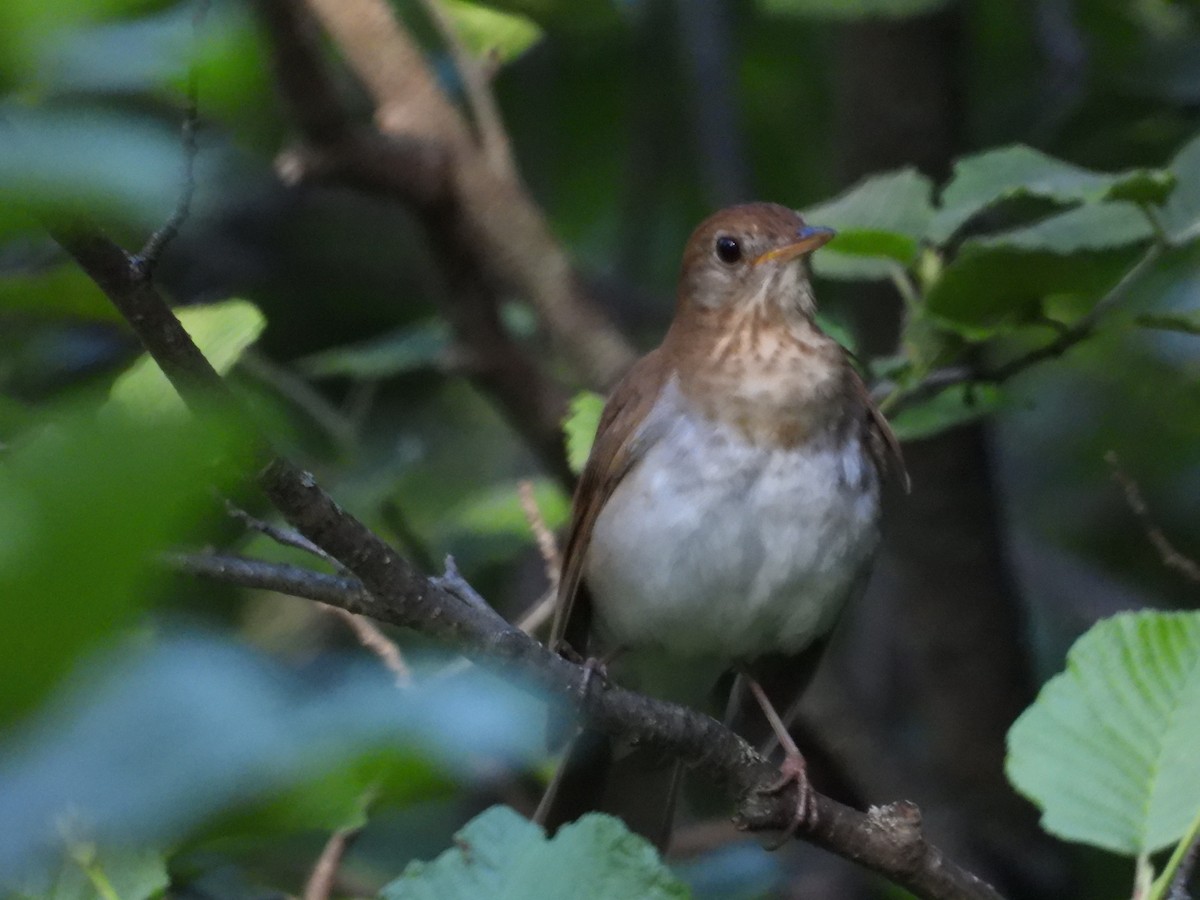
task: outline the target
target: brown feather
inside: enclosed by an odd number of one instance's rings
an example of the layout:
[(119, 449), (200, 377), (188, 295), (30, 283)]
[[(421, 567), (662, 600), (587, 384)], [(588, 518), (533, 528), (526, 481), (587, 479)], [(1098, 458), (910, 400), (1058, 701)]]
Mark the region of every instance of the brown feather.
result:
[(659, 349), (640, 359), (616, 386), (605, 406), (598, 426), (596, 440), (575, 491), (571, 521), (564, 549), (556, 610), (551, 632), (551, 648), (558, 650), (566, 643), (578, 654), (586, 655), (587, 632), (591, 621), (590, 598), (581, 584), (586, 556), (596, 519), (622, 478), (643, 458), (654, 438), (639, 433), (640, 427), (656, 401), (669, 374), (668, 363)]

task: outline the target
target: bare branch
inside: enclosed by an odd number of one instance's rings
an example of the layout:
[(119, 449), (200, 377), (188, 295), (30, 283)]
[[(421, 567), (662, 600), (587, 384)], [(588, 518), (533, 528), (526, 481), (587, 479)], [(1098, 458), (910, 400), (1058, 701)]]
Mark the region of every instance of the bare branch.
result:
[[(609, 387), (635, 359), (631, 346), (599, 311), (512, 165), (496, 165), (495, 138), (477, 145), (465, 120), (439, 86), (416, 44), (383, 0), (309, 0), (309, 4), (375, 102), (375, 120), (381, 132), (421, 163), (425, 153), (443, 161), (442, 179), (424, 179), (398, 154), (394, 167), (378, 165), (378, 155), (363, 154), (365, 138), (353, 129), (328, 76), (318, 45), (313, 41), (298, 0), (258, 0), (275, 48), (277, 79), (312, 150), (291, 159), (290, 174), (317, 173), (323, 178), (353, 174), (352, 182), (360, 188), (415, 202), (432, 235), (445, 272), (452, 274), (465, 268), (492, 306), (508, 293), (529, 299), (563, 357), (591, 387)], [(487, 346), (475, 339), (463, 341), (478, 353)], [(468, 293), (465, 306), (478, 304)], [(486, 129), (502, 129), (498, 119)], [(507, 403), (517, 405), (519, 394)]]
[(488, 159), (495, 169), (511, 177), (515, 174), (515, 165), (511, 155), (509, 139), (490, 85), (489, 74), (481, 64), (470, 55), (440, 0), (421, 0), (426, 13), (437, 28), (453, 59), (471, 109), (479, 140)]
[[(197, 185), (195, 177), (195, 163), (198, 153), (197, 134), (199, 114), (199, 95), (198, 60), (194, 58), (189, 62), (185, 99), (184, 116), (181, 128), (183, 152), (183, 185), (175, 208), (165, 224), (154, 232), (133, 260), (135, 265), (145, 279), (151, 279), (162, 254), (175, 239), (180, 229), (189, 216)], [(192, 21), (192, 55), (197, 54), (199, 49), (199, 33), (210, 6), (209, 0), (199, 0)]]
[[(771, 793), (762, 789), (777, 780), (778, 770), (742, 739), (709, 716), (610, 685), (596, 689), (589, 668), (567, 661), (503, 619), (485, 603), (466, 600), (426, 577), (320, 489), (312, 475), (277, 457), (260, 470), (258, 483), (271, 502), (297, 530), (352, 572), (366, 591), (354, 591), (354, 581), (283, 567), (288, 579), (310, 592), (321, 585), (328, 601), (352, 612), (419, 631), (485, 663), (521, 677), (526, 683), (575, 704), (589, 727), (664, 750), (724, 787), (737, 804), (739, 824), (746, 829), (779, 831), (789, 826), (797, 802), (794, 792)], [(999, 898), (998, 894), (984, 882), (949, 861), (924, 839), (916, 806), (902, 802), (863, 814), (822, 795), (813, 795), (816, 812), (796, 835), (882, 874), (923, 898)], [(227, 399), (228, 391), (152, 285), (138, 278), (127, 254), (98, 233), (80, 227), (64, 234), (64, 245), (88, 272), (98, 272), (97, 283), (127, 320), (150, 353), (193, 408), (205, 408), (205, 393)], [(199, 573), (195, 557), (186, 563)], [(252, 581), (262, 584), (261, 567)], [(227, 581), (231, 566), (220, 569)]]
[(547, 524), (537, 503), (532, 482), (523, 480), (517, 484), (521, 506), (534, 537), (543, 560), (547, 580), (550, 586), (550, 593), (557, 594), (561, 568), (561, 560), (556, 539)]
[(375, 623), (368, 619), (335, 605), (321, 604), (321, 608), (338, 618), (342, 619), (354, 632), (361, 644), (367, 649), (378, 656), (388, 670), (393, 673), (397, 687), (404, 689), (410, 688), (413, 682), (411, 670), (405, 661), (399, 647), (389, 639)]
[(301, 900), (330, 900), (344, 855), (362, 831), (361, 827), (336, 830), (325, 845), (304, 887)]
[(1141, 524), (1148, 540), (1158, 553), (1164, 565), (1178, 572), (1193, 583), (1200, 583), (1200, 564), (1176, 549), (1153, 518), (1137, 483), (1120, 468), (1118, 456), (1114, 451), (1109, 451), (1105, 456), (1105, 461), (1110, 466), (1112, 476), (1121, 486), (1125, 494), (1127, 503)]
[(947, 370), (936, 370), (912, 387), (893, 391), (882, 400), (881, 406), (889, 415), (931, 399), (949, 388), (962, 384), (1001, 384), (1041, 362), (1059, 358), (1080, 343), (1093, 336), (1100, 321), (1126, 294), (1131, 286), (1157, 261), (1162, 252), (1160, 245), (1153, 245), (1087, 313), (1071, 325), (1061, 329), (1054, 339), (989, 370), (978, 371), (968, 367), (957, 367)]

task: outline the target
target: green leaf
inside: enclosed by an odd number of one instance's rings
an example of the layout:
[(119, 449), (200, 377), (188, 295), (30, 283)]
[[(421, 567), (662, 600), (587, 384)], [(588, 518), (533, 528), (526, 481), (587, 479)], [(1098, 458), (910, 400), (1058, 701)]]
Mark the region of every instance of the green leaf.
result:
[(955, 260), (946, 267), (926, 295), (925, 309), (941, 323), (972, 339), (985, 339), (1038, 317), (1043, 299), (1053, 295), (1065, 295), (1082, 298), (1087, 306), (1113, 286), (1135, 261), (1137, 251), (1080, 252), (1067, 256), (1055, 253), (988, 246), (978, 240), (967, 241)]
[(918, 440), (934, 436), (944, 431), (974, 421), (999, 409), (1003, 400), (1003, 393), (997, 385), (959, 385), (946, 389), (927, 401), (903, 410), (889, 419), (894, 431), (901, 441)]
[(1066, 670), (1050, 680), (1008, 733), (1007, 775), (1015, 787), (1041, 808), (1044, 829), (1065, 839), (1087, 843), (1130, 856), (1153, 853), (1177, 841), (1200, 808), (1200, 672), (1200, 612), (1122, 614), (1098, 623), (1079, 639), (1068, 654)]
[(1048, 217), (1028, 226), (985, 236), (971, 241), (978, 246), (1011, 248), (1021, 250), (1042, 250), (1065, 255), (1082, 251), (1095, 251), (1126, 246), (1152, 239), (1154, 232), (1149, 220), (1137, 205), (1127, 202), (1108, 203), (1083, 205)]
[[(229, 371), (247, 348), (256, 341), (266, 324), (262, 313), (252, 304), (243, 300), (228, 300), (208, 305), (179, 309), (176, 313), (180, 321), (217, 372), (223, 374)], [(111, 390), (108, 408), (119, 408), (136, 415), (151, 416), (181, 413), (185, 408), (183, 402), (153, 359), (145, 353), (116, 380)]]
[(1177, 332), (1200, 337), (1200, 310), (1192, 310), (1175, 314), (1145, 314), (1137, 316), (1134, 321), (1139, 326), (1151, 329)]
[[(464, 505), (449, 513), (446, 519), (453, 522), (456, 529), (467, 529), (481, 534), (529, 536), (529, 525), (521, 506), (516, 484), (505, 483), (487, 488), (483, 492), (468, 499)], [(548, 479), (538, 479), (533, 482), (535, 499), (548, 527), (554, 529), (565, 523), (569, 507), (568, 498), (556, 484)]]
[(440, 0), (441, 4), (453, 21), (463, 43), (472, 54), (479, 58), (492, 59), (505, 63), (514, 60), (531, 47), (542, 37), (542, 29), (532, 20), (518, 13), (500, 11), (489, 6), (467, 0)]
[(1183, 243), (1200, 237), (1200, 134), (1182, 147), (1169, 165), (1178, 180), (1178, 185), (1160, 212), (1160, 217), (1172, 243)]
[(298, 360), (296, 364), (300, 370), (314, 377), (328, 377), (341, 376), (365, 380), (378, 380), (405, 374), (422, 369), (435, 368), (445, 363), (450, 350), (451, 338), (449, 326), (442, 319), (430, 319), (369, 340), (320, 352)]
[(169, 884), (167, 868), (161, 851), (147, 848), (98, 847), (88, 842), (70, 842), (55, 867), (47, 867), (41, 872), (33, 873), (20, 884), (11, 886), (13, 896), (52, 900), (146, 900), (162, 896)]
[(0, 634), (21, 635), (0, 657), (0, 724), (29, 711), (78, 656), (130, 622), (164, 574), (151, 558), (182, 538), (194, 526), (193, 517), (212, 503), (208, 486), (230, 483), (237, 473), (234, 464), (216, 465), (241, 441), (212, 418), (202, 423), (182, 418), (151, 423), (116, 414), (100, 417), (87, 412), (64, 416), (17, 440), (0, 458), (0, 610)]
[(181, 165), (182, 150), (175, 130), (127, 115), (53, 112), (5, 106), (0, 108), (5, 130), (0, 145), (0, 232), (25, 230), (30, 214), (47, 218), (91, 216), (151, 230), (167, 218), (182, 186)]
[(617, 818), (594, 813), (560, 829), (553, 839), (547, 840), (540, 828), (506, 807), (496, 806), (480, 814), (455, 835), (455, 846), (430, 863), (411, 863), (400, 877), (383, 888), (381, 900), (465, 900), (486, 897), (496, 900), (520, 900), (557, 897), (636, 898), (643, 900), (669, 900), (689, 897), (688, 890), (659, 859), (653, 847), (642, 838), (629, 832)]
[(814, 272), (825, 277), (861, 280), (889, 278), (895, 268), (894, 261), (906, 265), (913, 264), (919, 250), (919, 242), (927, 230), (933, 215), (931, 182), (913, 168), (907, 168), (895, 172), (868, 178), (841, 196), (803, 212), (808, 222), (837, 229), (837, 237), (813, 257)]
[(947, 4), (948, 0), (759, 0), (760, 6), (768, 13), (842, 20), (855, 20), (867, 18), (900, 18), (930, 12)]
[(470, 781), (497, 769), (528, 766), (544, 755), (545, 699), (476, 667), (445, 679), (445, 659), (430, 660), (414, 673), (420, 689), (399, 690), (392, 675), (374, 657), (324, 655), (318, 679), (303, 666), (287, 666), (232, 639), (175, 632), (123, 642), (76, 671), (61, 692), (21, 729), (6, 730), (0, 743), (0, 817), (0, 874), (11, 879), (42, 865), (62, 846), (61, 825), (68, 815), (97, 846), (175, 844), (222, 816), (224, 826), (213, 833), (227, 837), (231, 826), (307, 829), (361, 820), (364, 795), (413, 800), (450, 779)]
[(579, 393), (572, 399), (567, 417), (564, 424), (568, 462), (573, 472), (581, 473), (589, 456), (605, 403), (605, 398), (595, 392), (585, 391)]
[(1054, 158), (1023, 145), (1015, 145), (963, 158), (955, 164), (953, 177), (944, 190), (941, 199), (941, 208), (933, 218), (928, 234), (938, 244), (944, 243), (972, 218), (998, 202), (1021, 197), (1035, 197), (1063, 204), (1123, 200), (1146, 203), (1159, 203), (1165, 199), (1174, 185), (1174, 175), (1164, 170), (1137, 169), (1114, 174), (1094, 172)]
[(0, 311), (18, 312), (43, 317), (65, 317), (117, 322), (121, 318), (96, 283), (74, 263), (68, 263), (41, 272), (0, 277)]

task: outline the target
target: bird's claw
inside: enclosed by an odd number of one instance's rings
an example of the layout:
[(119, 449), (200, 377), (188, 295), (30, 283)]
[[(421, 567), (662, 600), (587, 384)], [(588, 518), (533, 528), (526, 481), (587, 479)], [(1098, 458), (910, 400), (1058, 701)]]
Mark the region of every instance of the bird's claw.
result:
[(791, 840), (800, 827), (806, 824), (810, 827), (817, 822), (817, 811), (814, 792), (807, 774), (807, 765), (803, 756), (798, 753), (788, 753), (781, 764), (779, 777), (769, 784), (758, 789), (760, 793), (778, 795), (790, 785), (795, 784), (797, 791), (797, 802), (792, 818), (779, 841), (766, 849), (773, 850), (778, 849)]
[(598, 680), (600, 684), (607, 684), (608, 678), (607, 663), (603, 658), (589, 657), (583, 662), (584, 673), (580, 688), (581, 697), (587, 698), (594, 683)]

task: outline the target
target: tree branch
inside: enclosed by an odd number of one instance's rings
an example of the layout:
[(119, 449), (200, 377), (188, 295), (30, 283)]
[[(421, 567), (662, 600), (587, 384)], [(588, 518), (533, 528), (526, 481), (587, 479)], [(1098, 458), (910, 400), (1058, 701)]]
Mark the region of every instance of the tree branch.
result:
[[(254, 586), (293, 591), (377, 620), (418, 630), (480, 660), (521, 676), (530, 684), (574, 704), (591, 727), (665, 749), (724, 787), (738, 804), (738, 822), (748, 830), (783, 830), (790, 822), (796, 797), (760, 791), (776, 779), (776, 768), (738, 736), (708, 716), (612, 686), (597, 690), (585, 667), (567, 661), (503, 619), (487, 605), (467, 600), (423, 575), (320, 489), (311, 475), (276, 457), (258, 474), (259, 486), (294, 528), (351, 571), (357, 580), (308, 572), (293, 566), (273, 566), (235, 558), (173, 557), (185, 571)], [(815, 822), (801, 829), (801, 837), (880, 873), (924, 898), (998, 898), (987, 884), (942, 857), (923, 837), (916, 808), (909, 804), (895, 804), (863, 814), (818, 794)], [(205, 408), (212, 393), (227, 400), (227, 389), (156, 290), (138, 274), (130, 256), (98, 232), (79, 228), (59, 233), (64, 246), (102, 288), (191, 407)]]
[(957, 366), (952, 368), (935, 370), (911, 387), (892, 390), (881, 402), (881, 407), (890, 415), (932, 399), (947, 389), (963, 384), (1001, 384), (1041, 362), (1059, 358), (1080, 343), (1093, 336), (1100, 321), (1124, 296), (1128, 289), (1159, 259), (1163, 248), (1155, 243), (1146, 252), (1090, 310), (1075, 322), (1063, 328), (1055, 338), (1047, 343), (1023, 353), (992, 369), (978, 370), (972, 367)]
[(413, 208), (428, 233), (432, 251), (448, 286), (443, 311), (467, 360), (467, 374), (490, 396), (560, 481), (571, 484), (559, 430), (569, 393), (505, 330), (498, 311), (506, 296), (527, 298), (561, 356), (584, 384), (606, 388), (634, 361), (632, 349), (590, 298), (518, 175), (504, 140), (495, 137), (499, 117), (480, 123), (481, 142), (437, 83), (420, 49), (383, 0), (308, 0), (307, 6), (323, 25), (374, 102), (376, 128), (355, 125), (336, 91), (307, 11), (300, 0), (258, 0), (257, 7), (273, 46), (277, 83), (306, 142), (304, 147), (284, 154), (278, 164), (286, 181), (335, 181), (404, 202)]

